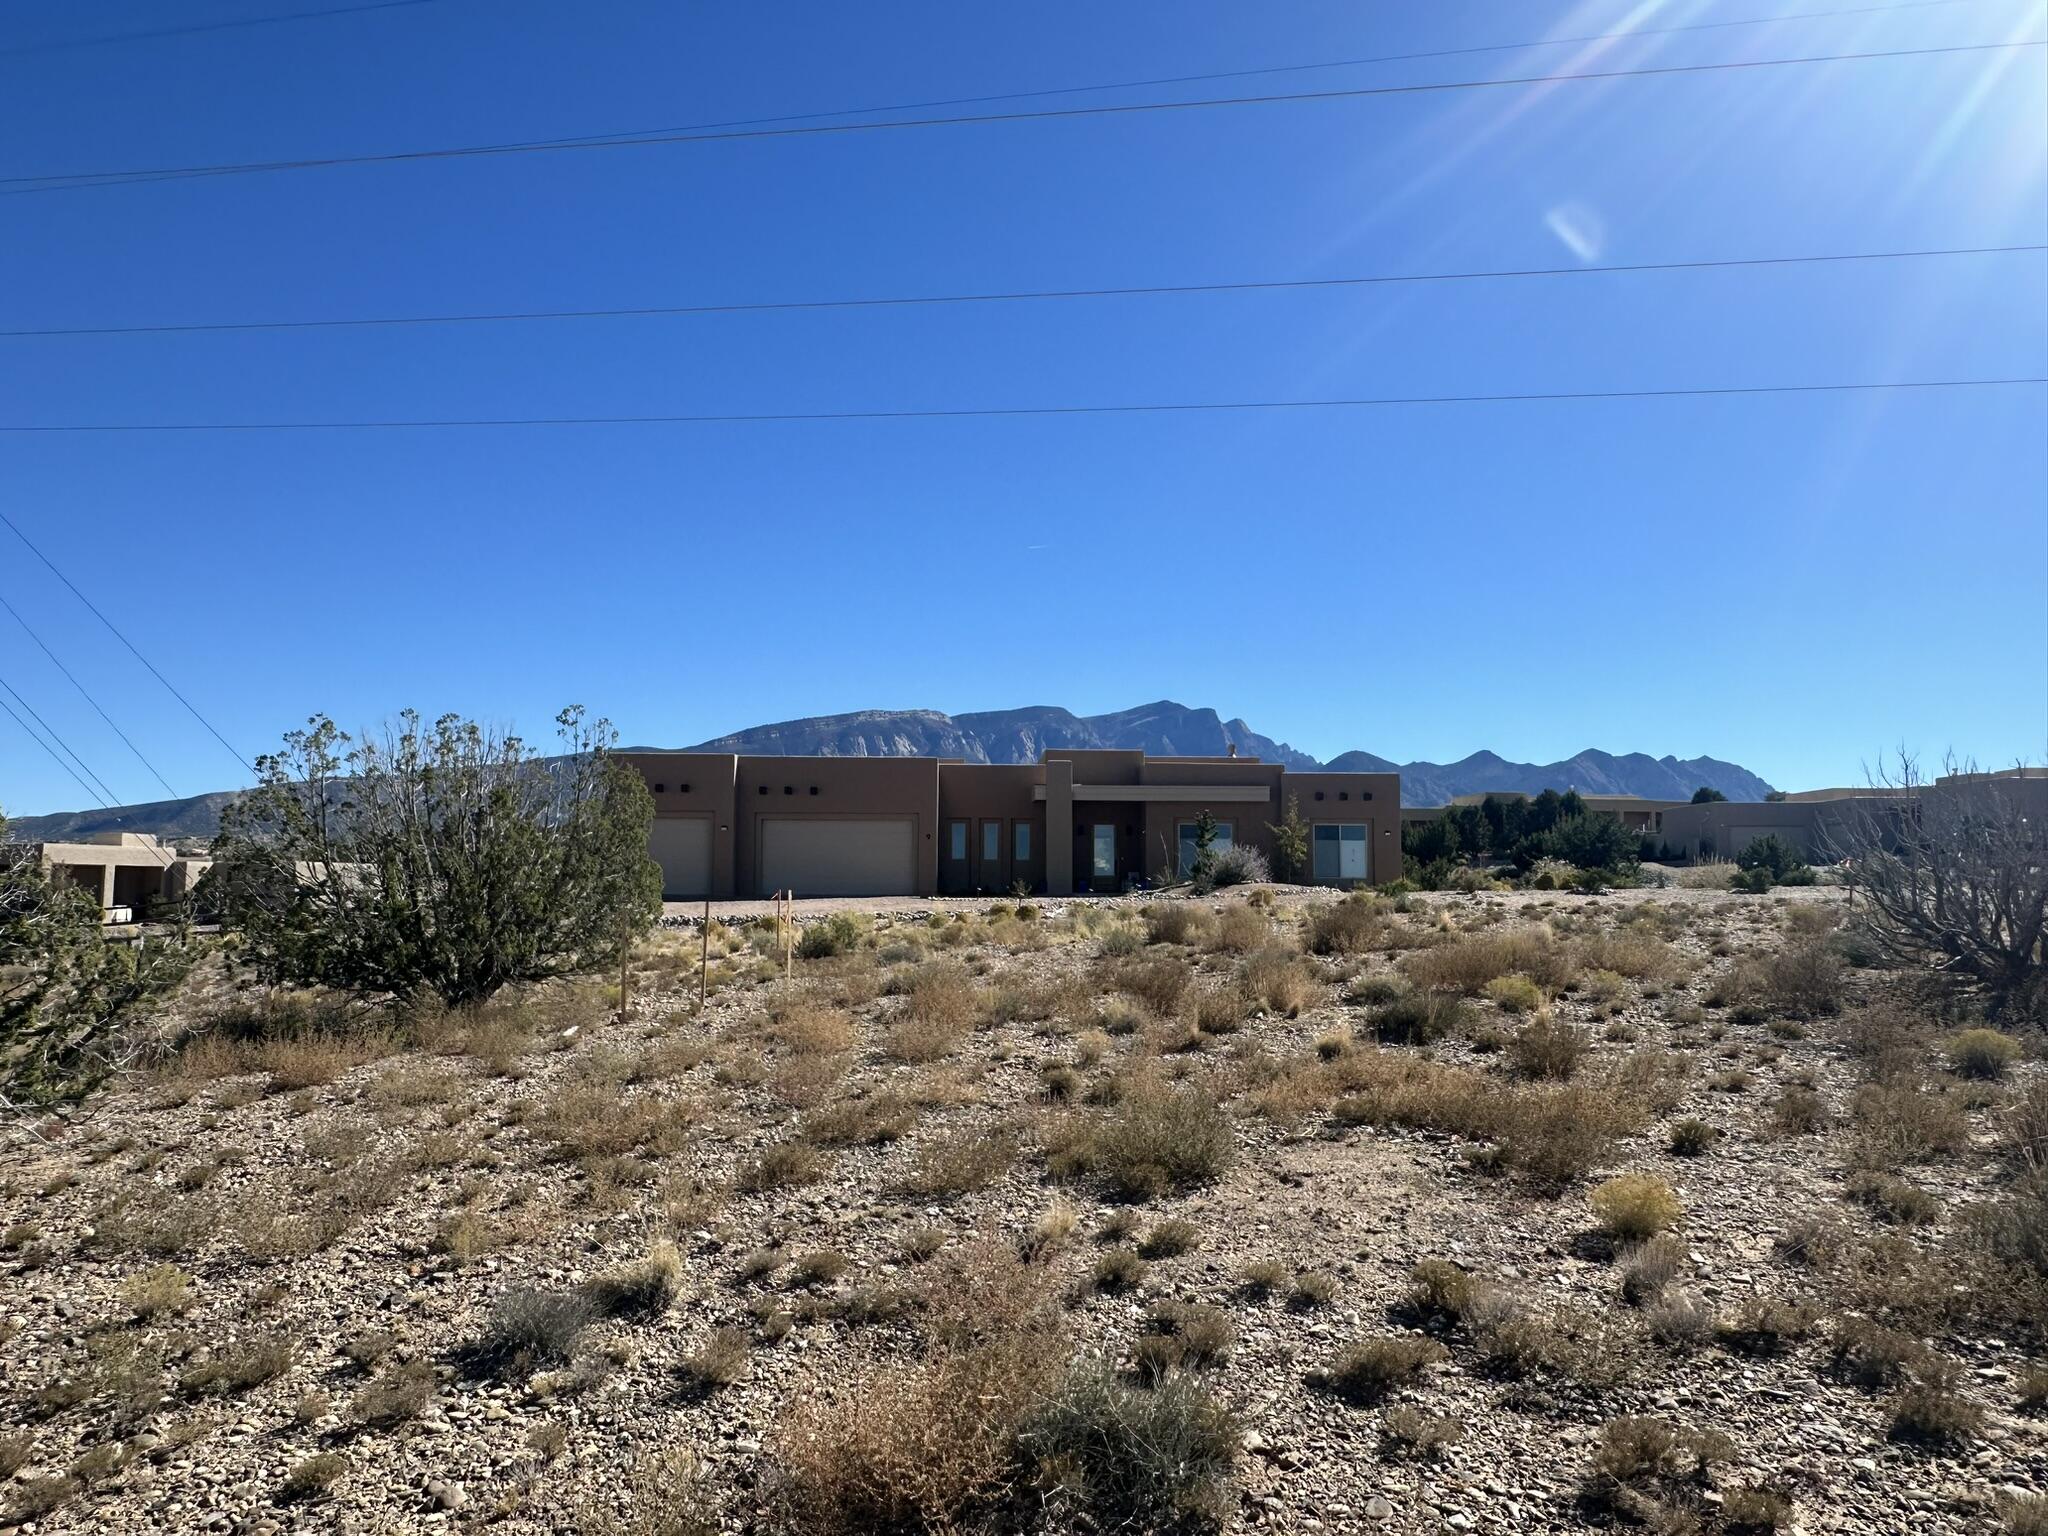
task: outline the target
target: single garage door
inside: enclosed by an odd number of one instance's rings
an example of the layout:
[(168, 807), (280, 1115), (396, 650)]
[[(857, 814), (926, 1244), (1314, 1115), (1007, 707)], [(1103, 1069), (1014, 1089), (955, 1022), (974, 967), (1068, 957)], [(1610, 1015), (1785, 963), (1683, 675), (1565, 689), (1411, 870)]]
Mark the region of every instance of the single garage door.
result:
[(764, 819), (758, 894), (765, 896), (786, 888), (799, 897), (850, 895), (914, 895), (917, 891), (915, 821), (910, 818), (839, 819), (802, 817)]
[(705, 896), (711, 888), (711, 819), (706, 816), (656, 816), (650, 835), (650, 854), (662, 868), (664, 897), (671, 899)]

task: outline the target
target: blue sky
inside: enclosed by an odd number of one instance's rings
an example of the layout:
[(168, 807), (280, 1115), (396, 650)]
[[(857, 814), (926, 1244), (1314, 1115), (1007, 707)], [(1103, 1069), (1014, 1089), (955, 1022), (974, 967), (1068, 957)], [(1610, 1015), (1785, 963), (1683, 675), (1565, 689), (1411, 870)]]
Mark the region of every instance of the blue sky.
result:
[[(1482, 747), (1541, 761), (1588, 747), (1732, 758), (1788, 788), (1855, 780), (1888, 747), (2038, 761), (2048, 740), (2048, 390), (2035, 386), (1928, 393), (1426, 406), (1230, 414), (310, 433), (0, 434), (5, 509), (246, 755), (319, 709), (351, 725), (451, 709), (545, 734), (556, 707), (580, 700), (641, 744), (683, 745), (756, 722), (867, 707), (1114, 709), (1161, 697), (1214, 707), (1309, 751), (1450, 760)], [(703, 303), (1277, 279), (2039, 243), (2048, 240), (2048, 69), (2038, 49), (1175, 112), (356, 167), (12, 196), (0, 202), (0, 329)], [(1641, 389), (2048, 374), (2048, 262), (2038, 253), (1899, 262), (956, 307), (303, 332), (0, 340), (0, 425), (832, 411)], [(111, 0), (82, 12), (3, 0), (0, 19), (0, 176), (345, 154), (579, 135), (1857, 7), (1844, 0), (1047, 5), (734, 6), (445, 0), (348, 16), (62, 50), (42, 44), (316, 7), (311, 0)], [(2040, 38), (2040, 0), (1963, 3), (1011, 103), (967, 111), (1462, 80)], [(239, 783), (236, 764), (3, 529), (0, 589), (183, 794)], [(162, 791), (21, 630), (0, 614), (0, 672), (126, 801)], [(87, 803), (77, 785), (0, 715), (0, 806), (21, 815)]]

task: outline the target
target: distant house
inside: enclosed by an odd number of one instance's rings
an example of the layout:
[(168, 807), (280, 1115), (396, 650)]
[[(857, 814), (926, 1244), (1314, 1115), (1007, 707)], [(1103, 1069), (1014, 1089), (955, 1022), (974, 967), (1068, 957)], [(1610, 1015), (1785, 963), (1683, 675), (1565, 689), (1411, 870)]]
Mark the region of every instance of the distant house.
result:
[(924, 757), (785, 757), (683, 752), (622, 753), (646, 780), (657, 808), (650, 846), (670, 899), (758, 897), (789, 889), (798, 896), (1119, 891), (1137, 882), (1185, 873), (1194, 856), (1196, 827), (1205, 811), (1215, 824), (1215, 846), (1249, 846), (1271, 856), (1272, 832), (1293, 800), (1309, 830), (1311, 881), (1335, 885), (1388, 882), (1401, 874), (1399, 775), (1391, 773), (1300, 772), (1250, 757), (1149, 757), (1140, 750), (1051, 750), (1033, 764), (991, 765)]
[(76, 885), (97, 897), (105, 922), (124, 922), (143, 917), (158, 900), (183, 900), (211, 861), (181, 855), (150, 833), (107, 832), (74, 842), (27, 843), (8, 849), (13, 856), (36, 858), (54, 879)]
[(1825, 861), (1835, 850), (1850, 819), (1890, 805), (1907, 815), (1917, 795), (1949, 795), (1969, 786), (1994, 785), (2011, 789), (2039, 808), (2031, 813), (2048, 821), (2048, 768), (2017, 768), (1994, 772), (1943, 776), (1916, 792), (1879, 787), (1821, 789), (1787, 794), (1782, 800), (1766, 802), (1718, 802), (1667, 807), (1661, 814), (1656, 834), (1669, 856), (1682, 860), (1736, 857), (1751, 841), (1773, 834), (1811, 860)]

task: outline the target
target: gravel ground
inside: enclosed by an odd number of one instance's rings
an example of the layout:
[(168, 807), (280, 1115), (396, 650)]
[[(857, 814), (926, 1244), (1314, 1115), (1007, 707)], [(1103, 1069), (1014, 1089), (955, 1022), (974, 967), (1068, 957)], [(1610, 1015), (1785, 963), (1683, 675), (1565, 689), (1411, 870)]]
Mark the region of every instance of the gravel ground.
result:
[[(1016, 1240), (1055, 1193), (1035, 1143), (1065, 1110), (1044, 1100), (1042, 1068), (1074, 1060), (1092, 1015), (980, 1024), (940, 1061), (906, 1066), (881, 1048), (904, 1003), (875, 982), (958, 913), (964, 941), (934, 950), (999, 985), (1071, 1002), (1139, 897), (1043, 904), (1037, 924), (967, 922), (990, 901), (804, 902), (798, 916), (861, 912), (876, 945), (857, 957), (798, 963), (802, 995), (844, 1005), (859, 1035), (837, 1081), (800, 1079), (764, 1032), (780, 963), (734, 947), (703, 1012), (695, 1011), (695, 935), (658, 935), (625, 1020), (565, 998), (523, 1053), (405, 1051), (274, 1092), (263, 1073), (171, 1071), (123, 1082), (64, 1116), (7, 1122), (1, 1147), (7, 1252), (0, 1253), (0, 1405), (14, 1428), (16, 1519), (21, 1530), (399, 1532), (491, 1524), (508, 1532), (692, 1529), (623, 1523), (686, 1458), (700, 1499), (728, 1529), (775, 1529), (784, 1417), (917, 1348), (913, 1322), (848, 1320), (845, 1301), (923, 1282), (900, 1245), (910, 1227), (937, 1227), (954, 1254), (984, 1235)], [(1704, 1001), (1739, 957), (1783, 945), (1787, 910), (1838, 902), (1826, 888), (1764, 899), (1673, 889), (1586, 898), (1535, 893), (1418, 897), (1394, 926), (1416, 945), (1441, 932), (1550, 922), (1570, 941), (1621, 922), (1643, 902), (1665, 914), (1688, 974), (1658, 987), (1622, 986), (1596, 1023), (1590, 991), (1557, 998), (1557, 1018), (1589, 1024), (1593, 1072), (1640, 1048), (1681, 1046), (1697, 1056), (1678, 1101), (1589, 1178), (1553, 1195), (1472, 1173), (1458, 1140), (1434, 1130), (1348, 1128), (1321, 1111), (1278, 1121), (1233, 1100), (1234, 1161), (1217, 1181), (1138, 1207), (1141, 1228), (1178, 1216), (1198, 1231), (1193, 1251), (1153, 1262), (1134, 1293), (1098, 1294), (1086, 1282), (1117, 1207), (1086, 1181), (1068, 1187), (1080, 1231), (1047, 1257), (1075, 1350), (1125, 1360), (1152, 1304), (1169, 1297), (1227, 1308), (1238, 1338), (1203, 1380), (1236, 1414), (1244, 1448), (1223, 1505), (1227, 1530), (1525, 1532), (1588, 1529), (1578, 1496), (1603, 1422), (1635, 1413), (1728, 1435), (1734, 1454), (1714, 1483), (1783, 1486), (1801, 1531), (1992, 1533), (1999, 1498), (2048, 1491), (2048, 1431), (2016, 1406), (2024, 1343), (1978, 1333), (1932, 1340), (1960, 1369), (1958, 1393), (1983, 1412), (1981, 1433), (1941, 1452), (1888, 1441), (1885, 1397), (1832, 1378), (1820, 1336), (1775, 1357), (1659, 1348), (1624, 1304), (1585, 1197), (1593, 1181), (1624, 1168), (1666, 1178), (1681, 1199), (1691, 1287), (1722, 1317), (1754, 1298), (1816, 1298), (1817, 1279), (1775, 1257), (1772, 1244), (1801, 1215), (1831, 1213), (1855, 1236), (1876, 1230), (1844, 1197), (1848, 1133), (1773, 1134), (1770, 1114), (1781, 1087), (1805, 1077), (1838, 1118), (1861, 1078), (1834, 1018), (1776, 1030)], [(1399, 1308), (1415, 1263), (1445, 1257), (1607, 1337), (1602, 1369), (1502, 1382), (1460, 1345), (1380, 1406), (1353, 1407), (1313, 1383), (1346, 1342), (1416, 1329)], [(681, 1294), (658, 1318), (593, 1324), (573, 1370), (493, 1377), (463, 1359), (510, 1287), (573, 1288), (666, 1240), (681, 1252)], [(826, 1102), (887, 1089), (913, 1093), (925, 1107), (906, 1138), (836, 1151), (820, 1183), (760, 1192), (738, 1186), (764, 1148), (791, 1139), (802, 1099)], [(1297, 1017), (1261, 1014), (1209, 1049), (1160, 1058), (1213, 1090), (1235, 1063), (1312, 1057), (1319, 1037), (1356, 1032), (1365, 1010), (1344, 1001), (1339, 962), (1313, 960), (1320, 985)], [(541, 1111), (584, 1081), (618, 1111), (657, 1103), (661, 1127), (629, 1150), (564, 1153)], [(1021, 1152), (987, 1187), (929, 1198), (901, 1193), (919, 1158), (950, 1136), (1011, 1133)], [(1926, 1243), (1999, 1188), (1989, 1107), (1974, 1112), (1970, 1153), (1910, 1171), (1943, 1205)], [(1244, 1295), (1242, 1272), (1260, 1259), (1336, 1277), (1332, 1303), (1308, 1311)], [(1464, 1437), (1433, 1460), (1384, 1452), (1386, 1412), (1404, 1402), (1463, 1422)], [(290, 1362), (273, 1378), (221, 1393), (178, 1384), (253, 1339), (288, 1342)], [(366, 1426), (359, 1392), (409, 1359), (433, 1373), (422, 1410), (394, 1426)], [(737, 1381), (691, 1393), (682, 1366), (726, 1327), (755, 1340)], [(277, 1218), (330, 1210), (355, 1198), (351, 1221), (316, 1251), (275, 1254)], [(172, 1262), (190, 1279), (189, 1305), (137, 1322), (135, 1277)], [(346, 1463), (324, 1495), (279, 1497), (291, 1469), (325, 1453)], [(1692, 1115), (1727, 1133), (1708, 1157), (1667, 1152), (1668, 1125)], [(70, 1468), (79, 1483), (39, 1519), (19, 1519), (27, 1492)], [(845, 1273), (803, 1286), (786, 1260), (820, 1248), (845, 1257)], [(1145, 1031), (1115, 1039), (1088, 1082), (1147, 1052)], [(1285, 892), (1276, 911), (1280, 938), (1329, 895)], [(795, 1318), (787, 1337), (769, 1343), (755, 1303), (774, 1295)], [(1450, 1039), (1429, 1054), (1498, 1074), (1501, 1059)], [(344, 1351), (384, 1332), (390, 1356), (368, 1371)], [(1754, 1075), (1746, 1092), (1714, 1091), (1710, 1072), (1738, 1063)], [(784, 1260), (765, 1281), (746, 1278), (747, 1256), (771, 1245)], [(1013, 1503), (993, 1523), (1073, 1529)], [(1341, 971), (1393, 974), (1398, 954), (1356, 955)], [(1208, 980), (1231, 975), (1237, 955), (1188, 956)], [(713, 916), (738, 923), (767, 904), (728, 903)], [(1883, 979), (1850, 972), (1851, 1003)], [(1477, 1015), (1512, 1030), (1516, 1021), (1484, 1002)]]

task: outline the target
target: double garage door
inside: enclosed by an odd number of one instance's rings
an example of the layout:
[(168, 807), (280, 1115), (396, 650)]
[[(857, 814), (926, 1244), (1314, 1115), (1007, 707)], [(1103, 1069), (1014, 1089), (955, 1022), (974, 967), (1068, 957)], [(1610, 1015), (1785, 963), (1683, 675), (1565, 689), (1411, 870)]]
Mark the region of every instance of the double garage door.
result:
[(787, 889), (799, 897), (830, 896), (913, 895), (917, 893), (916, 819), (912, 818), (861, 818), (769, 817), (761, 820), (757, 896)]
[[(917, 847), (915, 818), (768, 817), (759, 822), (757, 897), (788, 889), (801, 896), (913, 895), (917, 893)], [(673, 900), (705, 896), (712, 888), (712, 818), (699, 816), (657, 816), (650, 837), (650, 854), (662, 868), (664, 897)]]

